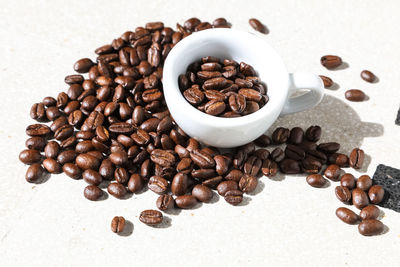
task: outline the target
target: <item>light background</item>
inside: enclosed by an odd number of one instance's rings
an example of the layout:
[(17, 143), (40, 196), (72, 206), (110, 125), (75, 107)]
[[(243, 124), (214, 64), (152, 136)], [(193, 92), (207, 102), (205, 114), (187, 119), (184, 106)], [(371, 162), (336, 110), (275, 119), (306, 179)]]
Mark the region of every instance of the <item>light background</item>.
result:
[[(73, 73), (72, 65), (77, 59), (88, 56), (94, 58), (94, 49), (111, 41), (124, 32), (151, 21), (160, 20), (171, 26), (193, 16), (210, 21), (218, 17), (226, 17), (236, 29), (252, 31), (247, 22), (250, 17), (257, 17), (269, 27), (270, 34), (261, 37), (271, 43), (282, 56), (290, 72), (305, 71), (328, 75), (341, 86), (335, 90), (326, 90), (326, 97), (319, 106), (309, 111), (281, 118), (275, 125), (284, 127), (321, 125), (323, 129), (323, 141), (337, 141), (342, 143), (342, 152), (348, 153), (353, 147), (361, 146), (367, 154), (366, 167), (362, 170), (371, 176), (379, 163), (400, 168), (400, 127), (393, 124), (400, 104), (399, 84), (400, 38), (399, 1), (350, 1), (346, 0), (326, 1), (160, 1), (1, 1), (0, 2), (0, 100), (0, 150), (0, 266), (7, 266), (282, 266), (395, 266), (400, 264), (400, 214), (385, 209), (382, 221), (390, 229), (383, 236), (365, 237), (358, 234), (357, 226), (348, 226), (336, 218), (335, 211), (340, 205), (334, 194), (334, 185), (324, 189), (311, 188), (305, 181), (304, 176), (280, 176), (274, 180), (262, 177), (256, 194), (246, 198), (245, 205), (234, 207), (227, 204), (222, 198), (215, 204), (204, 204), (199, 208), (166, 215), (168, 223), (159, 228), (151, 228), (137, 221), (141, 210), (155, 207), (156, 196), (150, 190), (122, 201), (111, 197), (104, 201), (94, 202), (87, 201), (82, 194), (85, 182), (73, 180), (64, 175), (54, 175), (46, 183), (38, 185), (27, 183), (24, 179), (26, 167), (18, 161), (18, 154), (24, 147), (26, 125), (33, 123), (29, 116), (30, 105), (48, 95), (55, 96), (67, 87), (63, 80), (65, 75)], [(122, 215), (134, 224), (133, 234), (127, 236), (118, 236), (110, 231), (110, 221), (114, 215)], [(320, 57), (326, 54), (339, 54), (350, 66), (345, 70), (328, 71), (319, 64)], [(362, 103), (350, 103), (343, 98), (347, 88), (362, 88), (371, 99)], [(370, 85), (359, 78), (362, 69), (370, 69), (378, 75), (380, 82)]]

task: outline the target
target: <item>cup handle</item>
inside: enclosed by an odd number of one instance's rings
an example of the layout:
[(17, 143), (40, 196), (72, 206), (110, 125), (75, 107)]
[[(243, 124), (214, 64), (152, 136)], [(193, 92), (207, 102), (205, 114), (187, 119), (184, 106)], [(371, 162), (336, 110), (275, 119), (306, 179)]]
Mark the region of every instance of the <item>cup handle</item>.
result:
[[(315, 106), (322, 100), (324, 93), (324, 87), (323, 83), (321, 79), (318, 75), (307, 73), (290, 73), (289, 78), (290, 86), (288, 98), (281, 113), (283, 115), (302, 111), (311, 108)], [(290, 97), (294, 93), (301, 89), (309, 89), (310, 91), (302, 95), (295, 97)]]

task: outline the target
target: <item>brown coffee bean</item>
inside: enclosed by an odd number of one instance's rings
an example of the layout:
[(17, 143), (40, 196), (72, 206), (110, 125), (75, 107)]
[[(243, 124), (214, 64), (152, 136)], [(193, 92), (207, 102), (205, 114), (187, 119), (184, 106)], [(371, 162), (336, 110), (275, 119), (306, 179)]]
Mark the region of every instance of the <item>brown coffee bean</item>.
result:
[(156, 210), (145, 210), (140, 213), (139, 220), (143, 223), (149, 225), (157, 225), (163, 222), (163, 217), (162, 213)]
[(355, 178), (352, 174), (348, 173), (346, 173), (342, 175), (340, 182), (341, 186), (346, 187), (351, 190), (355, 188), (356, 186), (356, 182)]
[(322, 143), (317, 146), (317, 148), (318, 150), (323, 152), (327, 154), (331, 154), (337, 152), (340, 148), (340, 144), (339, 144), (335, 142), (329, 142), (327, 143)]
[(74, 132), (74, 128), (72, 126), (68, 125), (63, 125), (56, 130), (54, 134), (54, 138), (58, 140), (64, 140), (72, 136)]
[(129, 134), (133, 132), (134, 130), (134, 126), (128, 123), (124, 122), (117, 122), (112, 124), (111, 124), (108, 129), (111, 132), (121, 134)]
[(121, 166), (126, 165), (128, 162), (128, 156), (126, 152), (125, 151), (121, 152), (123, 151), (119, 152), (117, 152), (111, 153), (109, 157), (112, 163), (116, 165)]
[(279, 165), (280, 169), (283, 173), (290, 174), (297, 174), (301, 172), (301, 168), (299, 164), (296, 160), (286, 158), (280, 162)]
[(212, 190), (208, 187), (204, 185), (200, 184), (195, 185), (192, 190), (192, 194), (198, 201), (203, 202), (208, 202), (212, 199), (213, 195), (213, 194)]
[(183, 209), (189, 209), (194, 207), (197, 203), (197, 201), (195, 197), (191, 195), (183, 195), (181, 196), (177, 196), (175, 200), (176, 206)]
[(376, 79), (376, 77), (371, 71), (367, 70), (363, 70), (360, 75), (362, 79), (370, 83), (373, 83)]
[(371, 203), (375, 204), (379, 204), (383, 199), (385, 194), (385, 192), (382, 186), (378, 185), (374, 185), (369, 189), (368, 194), (369, 198)]
[(357, 180), (356, 184), (357, 188), (358, 188), (364, 191), (368, 191), (372, 185), (372, 179), (367, 175), (361, 175)]
[(76, 165), (72, 163), (65, 163), (62, 168), (63, 172), (68, 176), (74, 179), (80, 179), (82, 176), (82, 172), (80, 168)]
[(332, 86), (333, 84), (333, 83), (332, 79), (326, 76), (320, 75), (319, 76), (323, 82), (325, 88), (328, 88)]
[(271, 138), (269, 136), (265, 135), (261, 135), (261, 136), (257, 138), (254, 142), (257, 146), (264, 147), (265, 147), (269, 146), (272, 142)]
[(132, 174), (128, 182), (128, 184), (127, 186), (129, 191), (133, 193), (140, 191), (143, 187), (143, 180), (140, 176), (140, 175), (135, 173), (133, 174)]
[(46, 113), (45, 105), (42, 103), (36, 103), (31, 107), (30, 114), (31, 118), (36, 120), (40, 121), (45, 119)]
[(275, 176), (278, 171), (278, 167), (277, 163), (269, 159), (267, 159), (263, 161), (263, 164), (261, 170), (264, 176), (271, 177)]
[(243, 175), (243, 172), (237, 169), (234, 169), (230, 171), (224, 178), (227, 180), (231, 180), (237, 182), (239, 182)]
[(216, 116), (220, 114), (225, 110), (226, 106), (224, 102), (222, 101), (215, 100), (211, 100), (205, 104), (205, 112), (210, 115)]
[(27, 150), (23, 150), (19, 155), (19, 160), (25, 164), (26, 164), (30, 165), (35, 163), (39, 163), (41, 159), (41, 155), (39, 151), (34, 149), (25, 149)]
[(258, 183), (257, 179), (253, 176), (248, 174), (246, 174), (242, 176), (239, 182), (239, 187), (241, 191), (245, 193), (249, 193), (253, 192), (256, 188)]
[(288, 141), (287, 139), (288, 143), (297, 145), (302, 143), (304, 138), (304, 131), (299, 127), (295, 127), (290, 130), (289, 139), (288, 137)]
[(150, 157), (153, 162), (160, 165), (164, 167), (168, 167), (173, 165), (176, 161), (175, 156), (170, 151), (158, 149), (156, 149), (151, 152), (151, 157)]
[(120, 216), (115, 216), (112, 220), (111, 224), (111, 228), (112, 232), (117, 233), (122, 233), (125, 227), (125, 221), (124, 217)]
[(279, 163), (280, 162), (285, 158), (285, 154), (283, 150), (279, 147), (275, 148), (271, 153), (270, 156), (272, 160)]
[(360, 215), (361, 219), (363, 220), (372, 219), (376, 219), (379, 217), (380, 213), (380, 212), (379, 208), (374, 205), (369, 205), (367, 206), (361, 210)]
[(103, 191), (98, 187), (94, 185), (89, 185), (85, 187), (84, 192), (84, 197), (88, 199), (88, 200), (95, 201), (101, 198), (103, 194)]
[(354, 148), (351, 152), (349, 158), (349, 165), (355, 169), (359, 169), (362, 168), (363, 163), (364, 159), (364, 152), (363, 150), (358, 148)]
[(316, 159), (312, 157), (306, 157), (305, 159), (301, 161), (302, 168), (305, 173), (313, 174), (317, 173), (321, 170), (322, 166), (322, 163)]
[(128, 172), (125, 168), (119, 167), (117, 168), (116, 168), (114, 173), (114, 177), (117, 182), (125, 185), (128, 181), (130, 177), (129, 176)]
[(378, 235), (382, 233), (384, 229), (384, 227), (383, 223), (377, 220), (371, 219), (367, 219), (369, 220), (363, 220), (358, 226), (359, 233), (365, 236), (369, 236)]
[(38, 136), (33, 136), (35, 137), (31, 137), (26, 140), (25, 145), (28, 149), (32, 149), (40, 151), (43, 151), (45, 146), (46, 146), (46, 139), (42, 137)]
[(102, 181), (102, 177), (101, 176), (98, 172), (90, 169), (86, 169), (82, 174), (82, 176), (85, 182), (86, 182), (89, 184), (98, 186)]
[(176, 171), (185, 174), (189, 174), (193, 169), (193, 163), (191, 159), (189, 158), (184, 158), (177, 164), (176, 169)]
[(62, 169), (61, 165), (55, 160), (51, 158), (47, 158), (42, 162), (43, 166), (49, 173), (56, 174), (61, 173)]
[(348, 157), (346, 155), (339, 153), (334, 153), (330, 155), (328, 160), (329, 162), (330, 163), (338, 165), (340, 167), (348, 167)]
[(312, 175), (308, 175), (306, 179), (307, 183), (313, 187), (319, 188), (324, 187), (327, 181), (322, 175), (318, 174), (310, 174)]
[(327, 55), (322, 57), (321, 58), (321, 64), (328, 69), (334, 69), (342, 65), (342, 59), (338, 56), (331, 55)]
[(60, 164), (64, 165), (65, 163), (69, 163), (74, 162), (74, 161), (78, 154), (76, 151), (72, 150), (65, 150), (67, 151), (63, 151), (57, 156), (57, 160)]
[(74, 70), (80, 73), (85, 73), (89, 72), (90, 68), (92, 67), (94, 63), (88, 58), (83, 58), (79, 60), (74, 64)]
[(174, 195), (178, 196), (183, 195), (185, 194), (188, 188), (188, 178), (187, 174), (181, 173), (178, 172), (174, 177), (171, 184), (171, 191)]
[(354, 225), (354, 224), (358, 223), (359, 220), (359, 216), (351, 210), (347, 208), (343, 207), (341, 207), (336, 210), (336, 215), (339, 219), (348, 224)]
[(45, 136), (49, 134), (51, 130), (50, 129), (47, 125), (41, 124), (31, 124), (33, 125), (29, 125), (26, 129), (26, 134), (33, 137), (34, 136)]
[(218, 184), (217, 189), (219, 195), (224, 196), (227, 191), (233, 190), (237, 190), (238, 188), (238, 183), (232, 180), (227, 180), (229, 181), (224, 181)]
[(215, 166), (215, 160), (208, 154), (198, 150), (195, 150), (190, 153), (190, 156), (194, 163), (195, 164), (201, 168), (203, 169), (212, 168)]
[(260, 101), (262, 97), (261, 93), (256, 90), (248, 88), (244, 88), (239, 90), (239, 95), (243, 95), (246, 99), (247, 100), (258, 102)]
[[(204, 185), (212, 189), (216, 189), (216, 188), (223, 179), (222, 176), (215, 176), (217, 177), (209, 178), (210, 179), (205, 178), (205, 180), (201, 183)], [(193, 174), (192, 176), (194, 177)]]
[(250, 20), (249, 18), (249, 23), (253, 29), (262, 33), (267, 34), (268, 32), (267, 28), (257, 19), (255, 18), (251, 18)]
[(171, 195), (163, 194), (165, 195), (160, 195), (157, 199), (156, 204), (157, 208), (163, 211), (170, 209), (172, 209), (174, 206), (174, 202), (175, 202), (172, 196)]
[(316, 142), (320, 139), (322, 131), (320, 126), (311, 126), (306, 130), (305, 134), (305, 138), (309, 141), (312, 142)]
[(45, 97), (42, 101), (42, 102), (46, 107), (55, 106), (57, 102), (57, 100), (55, 98), (49, 96)]
[(65, 77), (64, 81), (65, 83), (70, 85), (73, 84), (80, 84), (84, 81), (84, 77), (81, 75), (76, 74), (74, 75), (69, 75)]
[(227, 191), (224, 197), (225, 201), (234, 206), (238, 205), (242, 202), (243, 198), (243, 193), (239, 190), (231, 190)]
[(82, 169), (82, 170), (91, 169), (96, 170), (98, 169), (100, 164), (100, 160), (92, 155), (86, 153), (84, 154), (80, 154), (76, 157), (75, 161), (78, 167)]
[(327, 178), (333, 181), (339, 181), (341, 172), (341, 170), (339, 166), (334, 164), (331, 164), (325, 169), (324, 174)]
[(358, 89), (350, 89), (345, 92), (345, 98), (350, 101), (356, 102), (360, 102), (365, 100), (366, 98), (366, 96), (364, 92)]
[(124, 185), (117, 183), (110, 183), (107, 188), (108, 193), (117, 198), (121, 199), (127, 194), (127, 190)]
[(213, 21), (213, 27), (216, 28), (230, 28), (230, 26), (226, 19), (224, 18), (218, 18)]
[(272, 141), (276, 144), (282, 144), (286, 142), (288, 140), (290, 133), (289, 129), (281, 127), (279, 127), (273, 132), (272, 137)]
[(26, 181), (31, 182), (29, 183), (35, 182), (40, 179), (43, 175), (44, 174), (44, 170), (42, 166), (38, 163), (33, 163), (35, 164), (30, 165), (27, 170), (25, 176)]
[(353, 205), (357, 207), (359, 209), (361, 209), (367, 206), (369, 203), (368, 197), (366, 193), (362, 190), (358, 188), (354, 188), (352, 192), (352, 199)]
[(349, 204), (352, 197), (352, 194), (350, 190), (346, 187), (341, 186), (337, 186), (335, 189), (335, 194), (338, 199), (342, 202), (348, 204)]
[(301, 160), (305, 158), (305, 151), (300, 147), (295, 145), (289, 144), (286, 146), (285, 153), (286, 157), (290, 158), (291, 159), (297, 160)]
[(152, 191), (158, 194), (164, 194), (167, 192), (168, 188), (168, 181), (162, 177), (160, 176), (153, 176), (149, 179), (148, 184), (148, 188)]

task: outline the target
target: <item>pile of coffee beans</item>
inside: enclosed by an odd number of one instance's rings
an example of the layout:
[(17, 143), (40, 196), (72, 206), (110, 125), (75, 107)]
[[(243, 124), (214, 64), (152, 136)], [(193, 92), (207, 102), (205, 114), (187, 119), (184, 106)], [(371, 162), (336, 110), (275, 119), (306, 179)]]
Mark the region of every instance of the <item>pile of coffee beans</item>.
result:
[(222, 59), (211, 56), (207, 56), (189, 65), (185, 74), (181, 74), (178, 79), (180, 89), (187, 101), (199, 110), (213, 116), (229, 117), (238, 117), (247, 115), (257, 111), (265, 105), (269, 99), (267, 95), (267, 87), (261, 81), (253, 67), (243, 62), (239, 63), (230, 59)]

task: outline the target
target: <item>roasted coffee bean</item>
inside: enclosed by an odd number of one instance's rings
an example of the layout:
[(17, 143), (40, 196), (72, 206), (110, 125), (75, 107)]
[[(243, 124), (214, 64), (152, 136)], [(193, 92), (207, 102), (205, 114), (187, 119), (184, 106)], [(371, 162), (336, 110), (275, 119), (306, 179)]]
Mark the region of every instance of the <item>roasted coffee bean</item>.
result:
[(341, 186), (346, 187), (351, 190), (355, 188), (356, 186), (356, 182), (355, 178), (352, 174), (348, 173), (346, 173), (342, 175), (340, 182)]
[(177, 196), (175, 200), (176, 206), (183, 209), (189, 209), (194, 207), (197, 203), (197, 201), (195, 197), (191, 195), (180, 195), (182, 196)]
[(193, 169), (193, 161), (189, 158), (184, 158), (177, 164), (176, 169), (176, 171), (185, 174), (189, 174)]
[(345, 92), (345, 98), (350, 101), (356, 102), (360, 102), (365, 100), (366, 98), (366, 96), (364, 92), (358, 89), (350, 89)]
[(257, 76), (257, 74), (253, 67), (248, 64), (244, 63), (245, 62), (240, 62), (239, 67), (241, 73), (242, 73), (246, 76)]
[(328, 163), (327, 162), (327, 156), (322, 152), (315, 150), (306, 150), (306, 157), (311, 158), (317, 160), (322, 164)]
[(266, 159), (265, 161), (264, 159), (261, 170), (264, 176), (271, 177), (275, 176), (278, 171), (278, 167), (277, 163), (269, 159)]
[(47, 158), (42, 162), (43, 166), (49, 173), (56, 174), (61, 173), (62, 169), (61, 165), (55, 160), (51, 158)]
[(257, 138), (254, 142), (257, 146), (264, 147), (265, 147), (269, 146), (272, 142), (271, 138), (269, 136), (265, 135), (261, 135), (261, 136)]
[(218, 194), (222, 196), (224, 196), (227, 191), (233, 190), (237, 190), (238, 188), (238, 183), (232, 180), (228, 180), (220, 183), (219, 184), (217, 187)]
[(152, 191), (158, 194), (163, 194), (167, 192), (168, 188), (168, 181), (162, 177), (160, 176), (153, 176), (149, 179), (148, 184), (148, 188)]
[(328, 158), (329, 163), (335, 164), (339, 166), (340, 167), (348, 167), (348, 157), (346, 155), (339, 153), (334, 153), (330, 155), (329, 156), (329, 160)]
[(176, 161), (175, 156), (170, 151), (158, 149), (156, 149), (151, 152), (151, 157), (150, 157), (153, 162), (160, 165), (164, 167), (168, 167), (173, 165)]
[(230, 28), (230, 26), (228, 22), (227, 22), (225, 18), (218, 18), (214, 20), (213, 23), (212, 22), (214, 28)]
[(260, 101), (262, 97), (261, 93), (256, 90), (248, 88), (243, 88), (238, 91), (239, 95), (243, 95), (246, 99), (247, 100), (251, 101), (260, 102)]
[(322, 131), (320, 126), (311, 126), (306, 130), (305, 135), (306, 139), (311, 142), (315, 142), (319, 141), (319, 140), (321, 136)]
[(174, 177), (171, 184), (171, 191), (174, 195), (178, 196), (183, 195), (185, 194), (188, 188), (188, 178), (187, 174), (181, 173), (178, 172)]
[(194, 163), (195, 164), (201, 168), (203, 169), (212, 168), (215, 166), (215, 160), (210, 155), (198, 150), (195, 150), (190, 153), (190, 156)]
[(36, 120), (40, 121), (44, 119), (45, 119), (46, 113), (45, 105), (42, 103), (36, 103), (31, 107), (30, 114), (31, 118)]
[(90, 169), (86, 169), (82, 174), (82, 176), (85, 182), (86, 182), (89, 184), (98, 186), (102, 181), (102, 177), (101, 176), (98, 172)]
[(62, 168), (63, 172), (68, 176), (74, 179), (80, 179), (82, 176), (82, 172), (80, 168), (76, 165), (72, 163), (65, 163)]
[(127, 191), (127, 190), (124, 185), (117, 183), (110, 183), (107, 188), (108, 193), (117, 198), (121, 199), (126, 195)]
[(280, 162), (284, 159), (285, 155), (284, 151), (280, 148), (278, 147), (276, 148), (272, 151), (270, 155), (271, 159), (275, 162)]
[(260, 148), (255, 151), (253, 155), (257, 157), (259, 159), (263, 161), (269, 158), (270, 152), (266, 149)]
[(191, 172), (191, 176), (196, 179), (203, 180), (204, 180), (208, 178), (215, 177), (217, 175), (215, 171), (215, 169), (197, 169), (199, 170), (194, 170)]
[(221, 72), (217, 71), (201, 71), (197, 72), (197, 77), (202, 80), (206, 80), (214, 78), (217, 78), (222, 76)]
[[(301, 147), (308, 153), (308, 151), (315, 151), (317, 148), (317, 144), (314, 142), (312, 142), (304, 140), (301, 144), (298, 145)], [(326, 160), (326, 156), (325, 154), (325, 158)], [(322, 151), (321, 153), (323, 154)]]
[(367, 70), (363, 70), (360, 75), (362, 79), (370, 83), (373, 83), (376, 79), (376, 77), (371, 71)]
[(208, 202), (212, 199), (213, 195), (213, 194), (212, 190), (208, 187), (204, 185), (200, 184), (198, 184), (192, 188), (192, 196), (194, 196), (198, 201), (203, 202)]
[(138, 129), (137, 132), (131, 135), (132, 140), (138, 145), (146, 145), (150, 142), (151, 138), (149, 134), (145, 131), (141, 129)]
[(342, 202), (348, 204), (350, 203), (352, 196), (352, 194), (350, 190), (346, 187), (341, 186), (337, 186), (335, 189), (335, 194), (338, 199)]
[(210, 188), (215, 189), (216, 189), (216, 188), (221, 181), (223, 180), (222, 176), (217, 176), (212, 178), (206, 179), (206, 180), (202, 182), (202, 184)]
[(78, 167), (82, 169), (83, 170), (91, 169), (96, 170), (98, 169), (100, 164), (100, 160), (92, 155), (86, 153), (84, 154), (80, 154), (76, 157), (75, 161)]
[(249, 193), (253, 192), (256, 188), (258, 183), (256, 178), (254, 176), (247, 174), (246, 174), (242, 176), (239, 182), (239, 187), (241, 191), (245, 193)]
[(88, 58), (83, 58), (79, 60), (74, 64), (74, 70), (80, 73), (85, 73), (89, 72), (90, 68), (92, 67), (94, 63)]
[(358, 178), (356, 183), (356, 187), (364, 191), (368, 191), (372, 185), (372, 179), (367, 175), (363, 175)]
[(227, 180), (231, 180), (237, 182), (239, 182), (243, 175), (243, 172), (237, 169), (234, 169), (230, 171), (224, 178)]
[(236, 206), (237, 205), (241, 203), (243, 199), (243, 193), (239, 190), (228, 190), (224, 196), (225, 201), (232, 205)]
[(343, 207), (341, 207), (336, 210), (336, 216), (345, 223), (353, 225), (358, 223), (359, 221), (359, 216), (351, 210), (347, 208)]
[(51, 130), (50, 129), (47, 125), (41, 124), (31, 124), (33, 125), (29, 125), (26, 129), (26, 134), (30, 136), (45, 136), (49, 134)]
[(369, 236), (378, 235), (382, 233), (384, 229), (384, 227), (383, 223), (378, 220), (370, 219), (366, 219), (368, 220), (363, 220), (358, 226), (359, 233), (365, 236)]
[(114, 173), (114, 177), (117, 182), (121, 184), (126, 184), (130, 178), (128, 172), (125, 168), (119, 167), (117, 168), (116, 168)]
[(281, 127), (279, 127), (273, 132), (272, 137), (272, 141), (276, 144), (282, 144), (286, 142), (288, 140), (290, 132), (289, 129)]
[(321, 64), (328, 69), (334, 69), (342, 65), (342, 60), (339, 56), (331, 55), (327, 55), (322, 57), (321, 58)]
[(364, 159), (364, 152), (363, 150), (358, 148), (354, 148), (351, 152), (349, 158), (349, 165), (355, 169), (359, 169), (362, 168), (363, 163)]
[(250, 156), (245, 163), (243, 169), (245, 174), (249, 174), (253, 176), (257, 176), (260, 170), (262, 164), (262, 160), (257, 158), (256, 156)]
[(341, 172), (341, 170), (339, 166), (334, 164), (331, 164), (325, 169), (324, 174), (327, 178), (333, 181), (339, 181)]
[(84, 192), (84, 197), (88, 199), (88, 200), (95, 201), (101, 198), (103, 194), (103, 191), (98, 187), (94, 185), (89, 185), (85, 187)]
[(76, 145), (77, 141), (77, 138), (74, 136), (72, 136), (64, 140), (60, 143), (60, 147), (63, 149), (72, 148)]
[(228, 157), (221, 155), (213, 156), (216, 163), (216, 171), (218, 174), (219, 175), (224, 175), (229, 169), (231, 161)]
[(19, 160), (25, 164), (26, 164), (30, 165), (35, 163), (39, 163), (41, 159), (41, 155), (39, 151), (34, 149), (25, 149), (27, 150), (23, 150), (19, 155)]
[(299, 127), (295, 127), (291, 129), (290, 132), (288, 140), (288, 143), (297, 145), (302, 143), (304, 138), (304, 131)]
[(42, 166), (38, 163), (35, 163), (28, 167), (25, 176), (26, 181), (31, 182), (29, 183), (35, 182), (43, 176), (44, 172), (44, 170)]
[(108, 128), (109, 131), (114, 133), (123, 134), (129, 134), (133, 132), (134, 130), (134, 126), (128, 123), (124, 122), (119, 122), (115, 123), (112, 123)]
[(286, 157), (296, 160), (300, 160), (304, 159), (305, 155), (305, 153), (303, 149), (301, 147), (289, 144), (286, 146), (285, 153)]
[(308, 175), (306, 178), (307, 183), (313, 187), (319, 188), (324, 187), (327, 181), (322, 175), (318, 174), (310, 174), (312, 175)]
[(45, 146), (46, 146), (46, 139), (42, 137), (36, 136), (32, 137), (31, 137), (26, 140), (25, 145), (28, 149), (32, 149), (40, 151), (43, 151)]
[(64, 140), (72, 136), (74, 132), (74, 128), (72, 126), (68, 125), (63, 125), (55, 131), (54, 135), (55, 139), (60, 140)]
[(157, 199), (156, 204), (157, 208), (163, 211), (170, 209), (172, 209), (174, 206), (175, 201), (171, 195), (163, 194), (165, 195), (160, 195)]
[(198, 18), (192, 17), (194, 18), (191, 18), (185, 21), (184, 25), (185, 29), (186, 29), (192, 32), (193, 31), (194, 31), (196, 26), (198, 26), (201, 22)]
[(140, 191), (143, 187), (143, 181), (139, 174), (133, 173), (135, 174), (132, 174), (128, 182), (128, 184), (127, 186), (129, 191), (133, 193)]
[(75, 148), (76, 152), (81, 153), (85, 153), (95, 149), (95, 148), (92, 143), (92, 141), (88, 140), (84, 140), (78, 143), (77, 143)]
[(250, 20), (249, 18), (249, 23), (253, 29), (257, 31), (262, 33), (267, 34), (268, 32), (267, 28), (257, 19), (255, 18), (251, 18)]
[(180, 145), (176, 145), (175, 148), (175, 152), (181, 159), (184, 158), (190, 157), (190, 153), (187, 149)]
[(224, 102), (222, 101), (215, 100), (211, 100), (205, 104), (205, 112), (210, 115), (216, 116), (220, 114), (225, 110), (226, 106)]
[(357, 207), (359, 209), (361, 209), (367, 206), (369, 203), (368, 197), (366, 193), (362, 190), (358, 188), (354, 188), (352, 192), (352, 201), (353, 205)]
[(67, 84), (71, 85), (72, 84), (80, 84), (84, 81), (84, 77), (82, 75), (76, 74), (74, 75), (69, 75), (64, 78), (64, 82)]
[(285, 158), (279, 164), (280, 169), (283, 173), (290, 174), (297, 174), (301, 172), (301, 168), (299, 164), (296, 160)]
[(111, 153), (109, 157), (112, 163), (116, 165), (121, 166), (126, 165), (128, 162), (128, 156), (126, 152), (125, 151), (121, 152), (123, 151), (119, 152), (115, 152)]
[(145, 210), (140, 213), (139, 220), (143, 223), (149, 225), (157, 225), (163, 222), (163, 217), (162, 213), (156, 210)]
[(155, 132), (157, 128), (159, 123), (160, 123), (160, 120), (156, 118), (151, 118), (145, 121), (140, 125), (140, 129), (141, 129), (147, 132)]
[(51, 106), (46, 109), (46, 116), (48, 120), (53, 121), (62, 115), (61, 111), (57, 108), (59, 107)]
[(45, 97), (42, 101), (42, 102), (46, 107), (55, 106), (57, 102), (58, 101), (54, 98), (49, 96), (47, 97)]
[(360, 215), (361, 219), (364, 220), (373, 219), (377, 219), (379, 216), (380, 212), (379, 208), (374, 205), (369, 205), (367, 206), (361, 210)]
[(325, 88), (330, 88), (333, 84), (333, 83), (332, 79), (326, 76), (320, 75), (319, 76), (323, 82)]
[(120, 216), (115, 216), (112, 220), (111, 224), (111, 228), (112, 232), (117, 233), (122, 233), (125, 227), (125, 221), (124, 217)]
[(72, 150), (65, 150), (67, 151), (63, 151), (57, 156), (57, 160), (60, 164), (64, 165), (65, 163), (69, 163), (74, 162), (76, 157), (77, 157), (78, 153), (76, 151)]
[(322, 166), (321, 162), (316, 159), (315, 159), (311, 157), (306, 157), (301, 163), (303, 170), (305, 173), (309, 173), (314, 174), (312, 173), (317, 173), (321, 170)]
[[(69, 114), (68, 119), (68, 123), (73, 126), (75, 126), (77, 127), (83, 123), (84, 119), (84, 115), (80, 110), (76, 110)], [(59, 120), (61, 118), (60, 116)]]
[(323, 152), (327, 154), (329, 154), (336, 153), (340, 148), (340, 144), (339, 144), (335, 142), (329, 142), (327, 143), (322, 143), (317, 146), (317, 148), (318, 150)]
[(373, 185), (368, 191), (368, 195), (371, 203), (375, 204), (379, 204), (383, 199), (385, 194), (385, 192), (382, 186), (378, 185)]
[[(74, 114), (70, 114), (70, 115), (68, 118), (64, 116), (59, 117), (53, 121), (53, 122), (50, 126), (51, 131), (55, 132), (58, 129), (62, 126), (67, 124), (70, 123), (70, 125), (75, 125), (69, 122), (69, 118), (70, 117)], [(82, 118), (83, 116), (82, 112), (78, 111), (76, 112), (80, 112), (82, 114)], [(73, 113), (75, 113), (74, 111)]]

